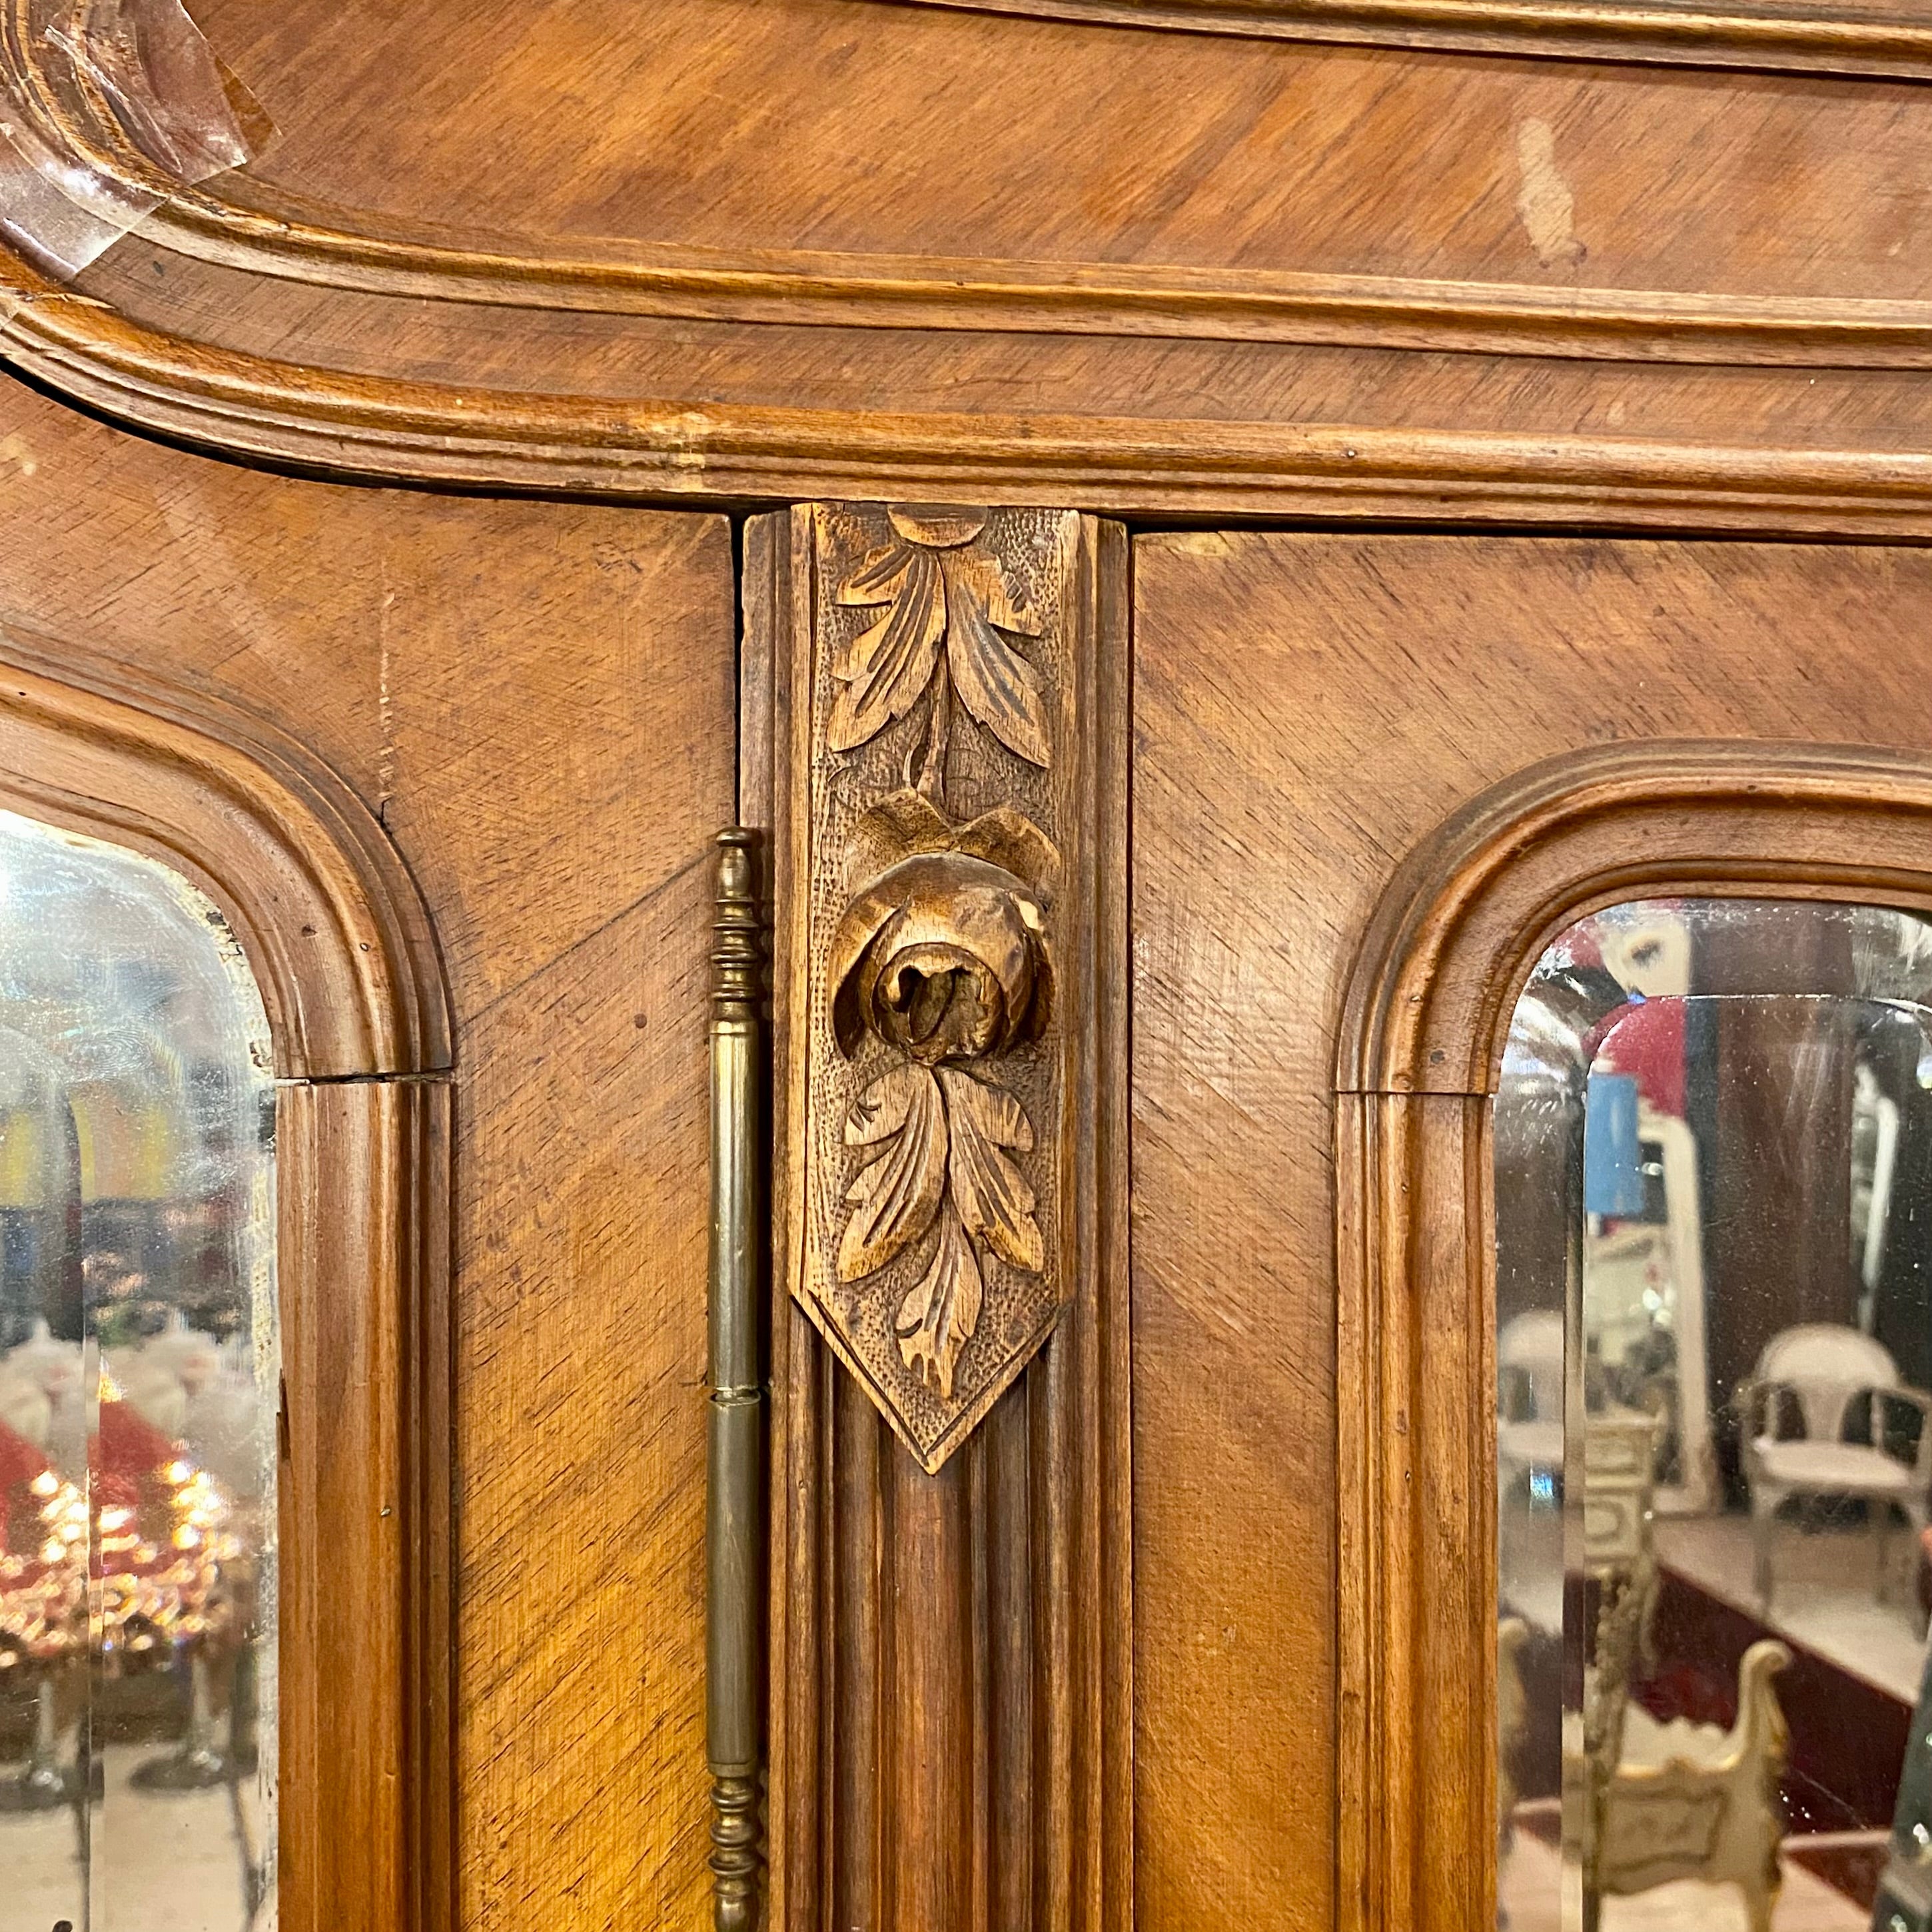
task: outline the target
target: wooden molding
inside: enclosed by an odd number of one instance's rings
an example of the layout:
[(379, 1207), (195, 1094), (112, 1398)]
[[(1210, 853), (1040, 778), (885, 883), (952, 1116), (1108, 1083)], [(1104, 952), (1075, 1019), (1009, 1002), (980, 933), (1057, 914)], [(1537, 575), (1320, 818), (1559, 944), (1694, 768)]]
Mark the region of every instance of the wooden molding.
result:
[[(249, 274), (404, 298), (570, 312), (766, 323), (1315, 344), (1645, 361), (1902, 368), (1932, 368), (1932, 302), (1635, 290), (1397, 275), (1096, 262), (1046, 262), (995, 258), (628, 242), (560, 254), (512, 240), (489, 244), (227, 176), (196, 187), (170, 179), (85, 97), (69, 100), (37, 64), (39, 40), (0, 49), (0, 62), (41, 104), (44, 135), (76, 170), (152, 208), (142, 232), (166, 250)], [(1909, 45), (1919, 76), (1932, 75), (1932, 13), (1918, 26), (1815, 22), (1804, 9), (1720, 16), (1684, 9), (1532, 0), (1518, 7), (1460, 0), (929, 0), (935, 4), (1066, 17), (1304, 35), (1324, 22), (1414, 13), (1448, 22), (1491, 16), (1541, 56), (1569, 44), (1562, 26), (1583, 19), (1676, 26), (1685, 46), (1720, 46), (1750, 23), (1829, 45)]]
[(450, 1922), (452, 1722), (449, 1678), (448, 1023), (426, 914), (380, 830), (340, 782), (277, 734), (200, 700), (154, 690), (122, 674), (74, 670), (80, 655), (62, 646), (58, 677), (47, 668), (55, 647), (11, 628), (0, 631), (0, 804), (149, 854), (187, 874), (223, 909), (245, 950), (267, 1005), (277, 1060), (277, 1276), (282, 1313), (286, 1432), (280, 1478), (279, 1912), (288, 1932), (436, 1932)]
[(1639, 0), (893, 0), (1081, 22), (1282, 39), (1552, 58), (1921, 79), (1932, 76), (1932, 13), (1912, 4), (1719, 5)]
[(1617, 900), (1643, 896), (1736, 894), (1776, 880), (1782, 896), (1872, 897), (1896, 904), (1918, 904), (1919, 851), (1932, 808), (1924, 761), (1907, 752), (1715, 741), (1618, 744), (1539, 764), (1474, 801), (1404, 862), (1378, 906), (1348, 986), (1340, 1028), (1337, 1087), (1346, 1092), (1492, 1094), (1515, 999), (1532, 964), (1551, 936), (1591, 910)]
[(278, 1283), (282, 1310), (288, 1444), (280, 1472), (280, 1924), (293, 1932), (449, 1932), (455, 1898), (449, 1294), (452, 1093), (446, 1078), (380, 1078), (285, 1084), (278, 1103)]
[(0, 357), (56, 392), (123, 422), (231, 455), (351, 476), (645, 498), (978, 500), (1162, 514), (1489, 520), (1719, 531), (1908, 536), (1932, 533), (1932, 458), (1922, 452), (1698, 446), (1613, 437), (986, 414), (872, 415), (771, 407), (512, 394), (348, 376), (182, 343), (142, 328), (0, 254)]
[(1932, 302), (1909, 300), (1753, 296), (1311, 272), (1078, 262), (1061, 265), (994, 259), (635, 243), (604, 254), (566, 257), (375, 232), (380, 218), (344, 210), (280, 214), (194, 190), (177, 192), (151, 216), (143, 232), (171, 251), (251, 274), (402, 298), (576, 312), (770, 323), (1321, 344), (1628, 360), (1900, 368), (1932, 368)]
[(91, 677), (78, 652), (0, 624), (0, 802), (20, 812), (147, 851), (191, 878), (229, 916), (262, 990), (281, 1078), (306, 1078), (434, 1072), (451, 1065), (450, 1022), (431, 928), (412, 882), (381, 828), (350, 790), (294, 742), (262, 725), (103, 668)]
[[(791, 666), (844, 573), (844, 548), (874, 515), (808, 508), (754, 521), (747, 540), (744, 812), (770, 834), (775, 904), (773, 1403), (770, 1852), (772, 1924), (806, 1932), (831, 1924), (958, 1924), (1123, 1932), (1131, 1922), (1131, 1606), (1126, 1140), (1126, 541), (1118, 530), (1082, 519), (1075, 526), (1064, 608), (1094, 681), (1087, 729), (1086, 827), (1061, 824), (1064, 866), (1049, 937), (1071, 1012), (1060, 1139), (1046, 1154), (1064, 1165), (1054, 1232), (1065, 1304), (1051, 1337), (932, 1474), (901, 1441), (792, 1298), (824, 1190), (808, 1198), (800, 1163), (783, 1156), (803, 1143), (806, 1029), (823, 1022), (786, 994), (817, 960), (800, 914), (814, 878), (800, 872), (806, 797), (794, 782), (793, 752), (815, 700)], [(1057, 540), (1060, 518), (1000, 518), (996, 542), (1021, 530)]]
[(1540, 764), (1480, 796), (1425, 842), (1401, 868), (1370, 924), (1345, 997), (1336, 1076), (1340, 1627), (1340, 1890), (1344, 1932), (1399, 1925), (1446, 1932), (1493, 1922), (1495, 1873), (1495, 1294), (1490, 1097), (1508, 1018), (1535, 956), (1562, 926), (1603, 905), (1638, 896), (1811, 897), (1932, 910), (1932, 759), (1900, 752), (1732, 741), (1627, 742)]

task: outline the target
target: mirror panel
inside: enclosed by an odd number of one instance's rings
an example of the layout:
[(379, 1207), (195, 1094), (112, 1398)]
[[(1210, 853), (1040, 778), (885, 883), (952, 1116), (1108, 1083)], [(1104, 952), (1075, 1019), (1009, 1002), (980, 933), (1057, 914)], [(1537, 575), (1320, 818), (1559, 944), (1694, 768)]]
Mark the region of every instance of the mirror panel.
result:
[(1932, 1843), (1932, 1705), (1919, 1708), (1932, 1574), (1932, 926), (1912, 913), (1804, 902), (1712, 901), (1626, 904), (1567, 931), (1538, 963), (1516, 1010), (1494, 1116), (1496, 1238), (1499, 1923), (1520, 1932), (1559, 1928), (1888, 1932), (1924, 1925), (1932, 1895), (1918, 1854)]
[(280, 1372), (274, 1274), (274, 1084), (266, 1014), (238, 946), (214, 906), (176, 874), (143, 856), (0, 812), (0, 1922), (38, 1932), (262, 1932), (274, 1923), (276, 1437)]

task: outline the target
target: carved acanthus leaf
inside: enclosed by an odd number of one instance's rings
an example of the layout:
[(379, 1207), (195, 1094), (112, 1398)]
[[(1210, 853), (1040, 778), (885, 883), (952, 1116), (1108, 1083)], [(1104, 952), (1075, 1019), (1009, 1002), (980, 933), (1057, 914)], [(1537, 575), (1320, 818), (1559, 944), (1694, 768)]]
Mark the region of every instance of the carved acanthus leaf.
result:
[(944, 578), (932, 553), (901, 548), (896, 565), (872, 559), (839, 593), (843, 603), (886, 605), (885, 616), (852, 639), (839, 652), (832, 668), (842, 686), (828, 725), (828, 742), (834, 750), (848, 751), (865, 743), (918, 703), (932, 682), (948, 623)]
[(1003, 561), (979, 543), (986, 520), (983, 512), (962, 511), (918, 515), (896, 511), (890, 517), (896, 540), (869, 554), (836, 592), (842, 606), (884, 608), (884, 614), (838, 650), (832, 668), (840, 686), (827, 726), (827, 742), (834, 751), (854, 750), (914, 707), (943, 672), (965, 710), (1016, 755), (1043, 768), (1051, 762), (1047, 723), (1039, 674), (1010, 638), (1040, 637), (1044, 628), (1009, 579)]
[(983, 1282), (978, 1259), (958, 1216), (949, 1204), (939, 1216), (940, 1236), (930, 1264), (918, 1284), (902, 1301), (895, 1324), (905, 1365), (950, 1400), (958, 1354), (976, 1328), (983, 1296)]
[(836, 1266), (839, 1280), (850, 1283), (874, 1273), (923, 1236), (931, 1226), (945, 1192), (948, 1143), (945, 1112), (934, 1076), (924, 1066), (908, 1060), (894, 1066), (865, 1088), (850, 1109), (844, 1132), (847, 1145), (880, 1150), (863, 1166), (846, 1191), (845, 1201), (852, 1210), (840, 1241)]
[(980, 551), (946, 552), (943, 569), (948, 588), (947, 660), (955, 689), (968, 711), (1018, 756), (1044, 768), (1051, 759), (1039, 676), (1032, 665), (1000, 633), (1038, 636), (1041, 625), (1018, 610), (1008, 594), (998, 562)]
[(950, 1131), (948, 1181), (951, 1200), (969, 1237), (984, 1242), (1010, 1265), (1036, 1274), (1045, 1267), (1044, 1246), (1035, 1216), (1035, 1191), (1007, 1151), (1030, 1152), (1035, 1138), (1023, 1108), (1012, 1094), (952, 1068), (941, 1068), (938, 1076), (946, 1098)]

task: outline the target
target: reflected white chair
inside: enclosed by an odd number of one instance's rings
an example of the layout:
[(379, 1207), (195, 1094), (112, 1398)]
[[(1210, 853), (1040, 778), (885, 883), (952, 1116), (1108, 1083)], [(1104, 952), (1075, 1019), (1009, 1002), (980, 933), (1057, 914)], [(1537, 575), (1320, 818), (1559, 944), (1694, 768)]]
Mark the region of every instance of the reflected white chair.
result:
[[(1928, 1490), (1932, 1490), (1932, 1396), (1904, 1385), (1890, 1353), (1873, 1338), (1850, 1327), (1814, 1323), (1784, 1330), (1766, 1346), (1753, 1378), (1738, 1394), (1745, 1472), (1753, 1521), (1757, 1595), (1767, 1610), (1772, 1595), (1772, 1546), (1777, 1511), (1792, 1496), (1843, 1496), (1864, 1500), (1872, 1513), (1880, 1560), (1879, 1594), (1883, 1596), (1885, 1552), (1892, 1507), (1897, 1506), (1917, 1532), (1927, 1526)], [(1888, 1405), (1907, 1405), (1919, 1413), (1916, 1456), (1909, 1462), (1884, 1448), (1885, 1410)], [(1867, 1414), (1868, 1442), (1846, 1441), (1846, 1424), (1861, 1405)], [(1804, 1433), (1781, 1440), (1775, 1432), (1794, 1404)]]

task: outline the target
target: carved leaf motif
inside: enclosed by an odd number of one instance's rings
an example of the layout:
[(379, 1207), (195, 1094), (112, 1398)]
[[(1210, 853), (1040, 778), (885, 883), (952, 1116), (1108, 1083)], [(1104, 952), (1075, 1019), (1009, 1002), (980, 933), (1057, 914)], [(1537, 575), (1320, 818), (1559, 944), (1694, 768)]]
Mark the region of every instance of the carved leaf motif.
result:
[(880, 1148), (879, 1154), (862, 1167), (848, 1188), (844, 1199), (853, 1210), (842, 1235), (837, 1259), (838, 1278), (848, 1283), (874, 1273), (928, 1232), (945, 1191), (948, 1138), (944, 1105), (934, 1077), (926, 1067), (908, 1061), (893, 1067), (868, 1086), (851, 1106), (844, 1132), (848, 1146)]
[(863, 744), (917, 703), (932, 681), (948, 625), (945, 579), (935, 554), (923, 550), (901, 549), (896, 566), (887, 557), (870, 559), (841, 592), (842, 602), (886, 606), (884, 616), (842, 647), (832, 668), (842, 686), (828, 724), (827, 742), (833, 750), (851, 750)]
[(940, 1216), (940, 1237), (930, 1264), (918, 1285), (904, 1298), (895, 1324), (904, 1364), (949, 1400), (952, 1396), (957, 1361), (962, 1347), (976, 1328), (983, 1295), (983, 1284), (977, 1258), (956, 1214), (949, 1209)]
[(890, 602), (897, 596), (911, 560), (912, 550), (904, 542), (891, 542), (869, 554), (850, 578), (838, 589), (837, 602), (843, 606), (872, 606)]
[(975, 601), (989, 621), (1003, 630), (1032, 638), (1042, 635), (1044, 624), (1028, 610), (1010, 586), (1004, 565), (995, 554), (976, 547), (949, 552), (943, 562), (952, 588)]
[(1041, 625), (1019, 609), (1007, 590), (997, 561), (976, 550), (946, 553), (943, 572), (950, 592), (946, 641), (949, 669), (958, 696), (968, 712), (1017, 755), (1042, 768), (1051, 762), (1045, 711), (1036, 669), (1001, 632), (1037, 636)]
[(1006, 1149), (1025, 1154), (1034, 1147), (1033, 1130), (1018, 1100), (1010, 1093), (955, 1070), (944, 1067), (938, 1072), (947, 1105), (950, 1128), (949, 1184), (953, 1205), (968, 1236), (985, 1241), (1002, 1258), (1016, 1268), (1038, 1274), (1045, 1266), (1044, 1246), (1034, 1213), (1037, 1199), (1033, 1188)]

